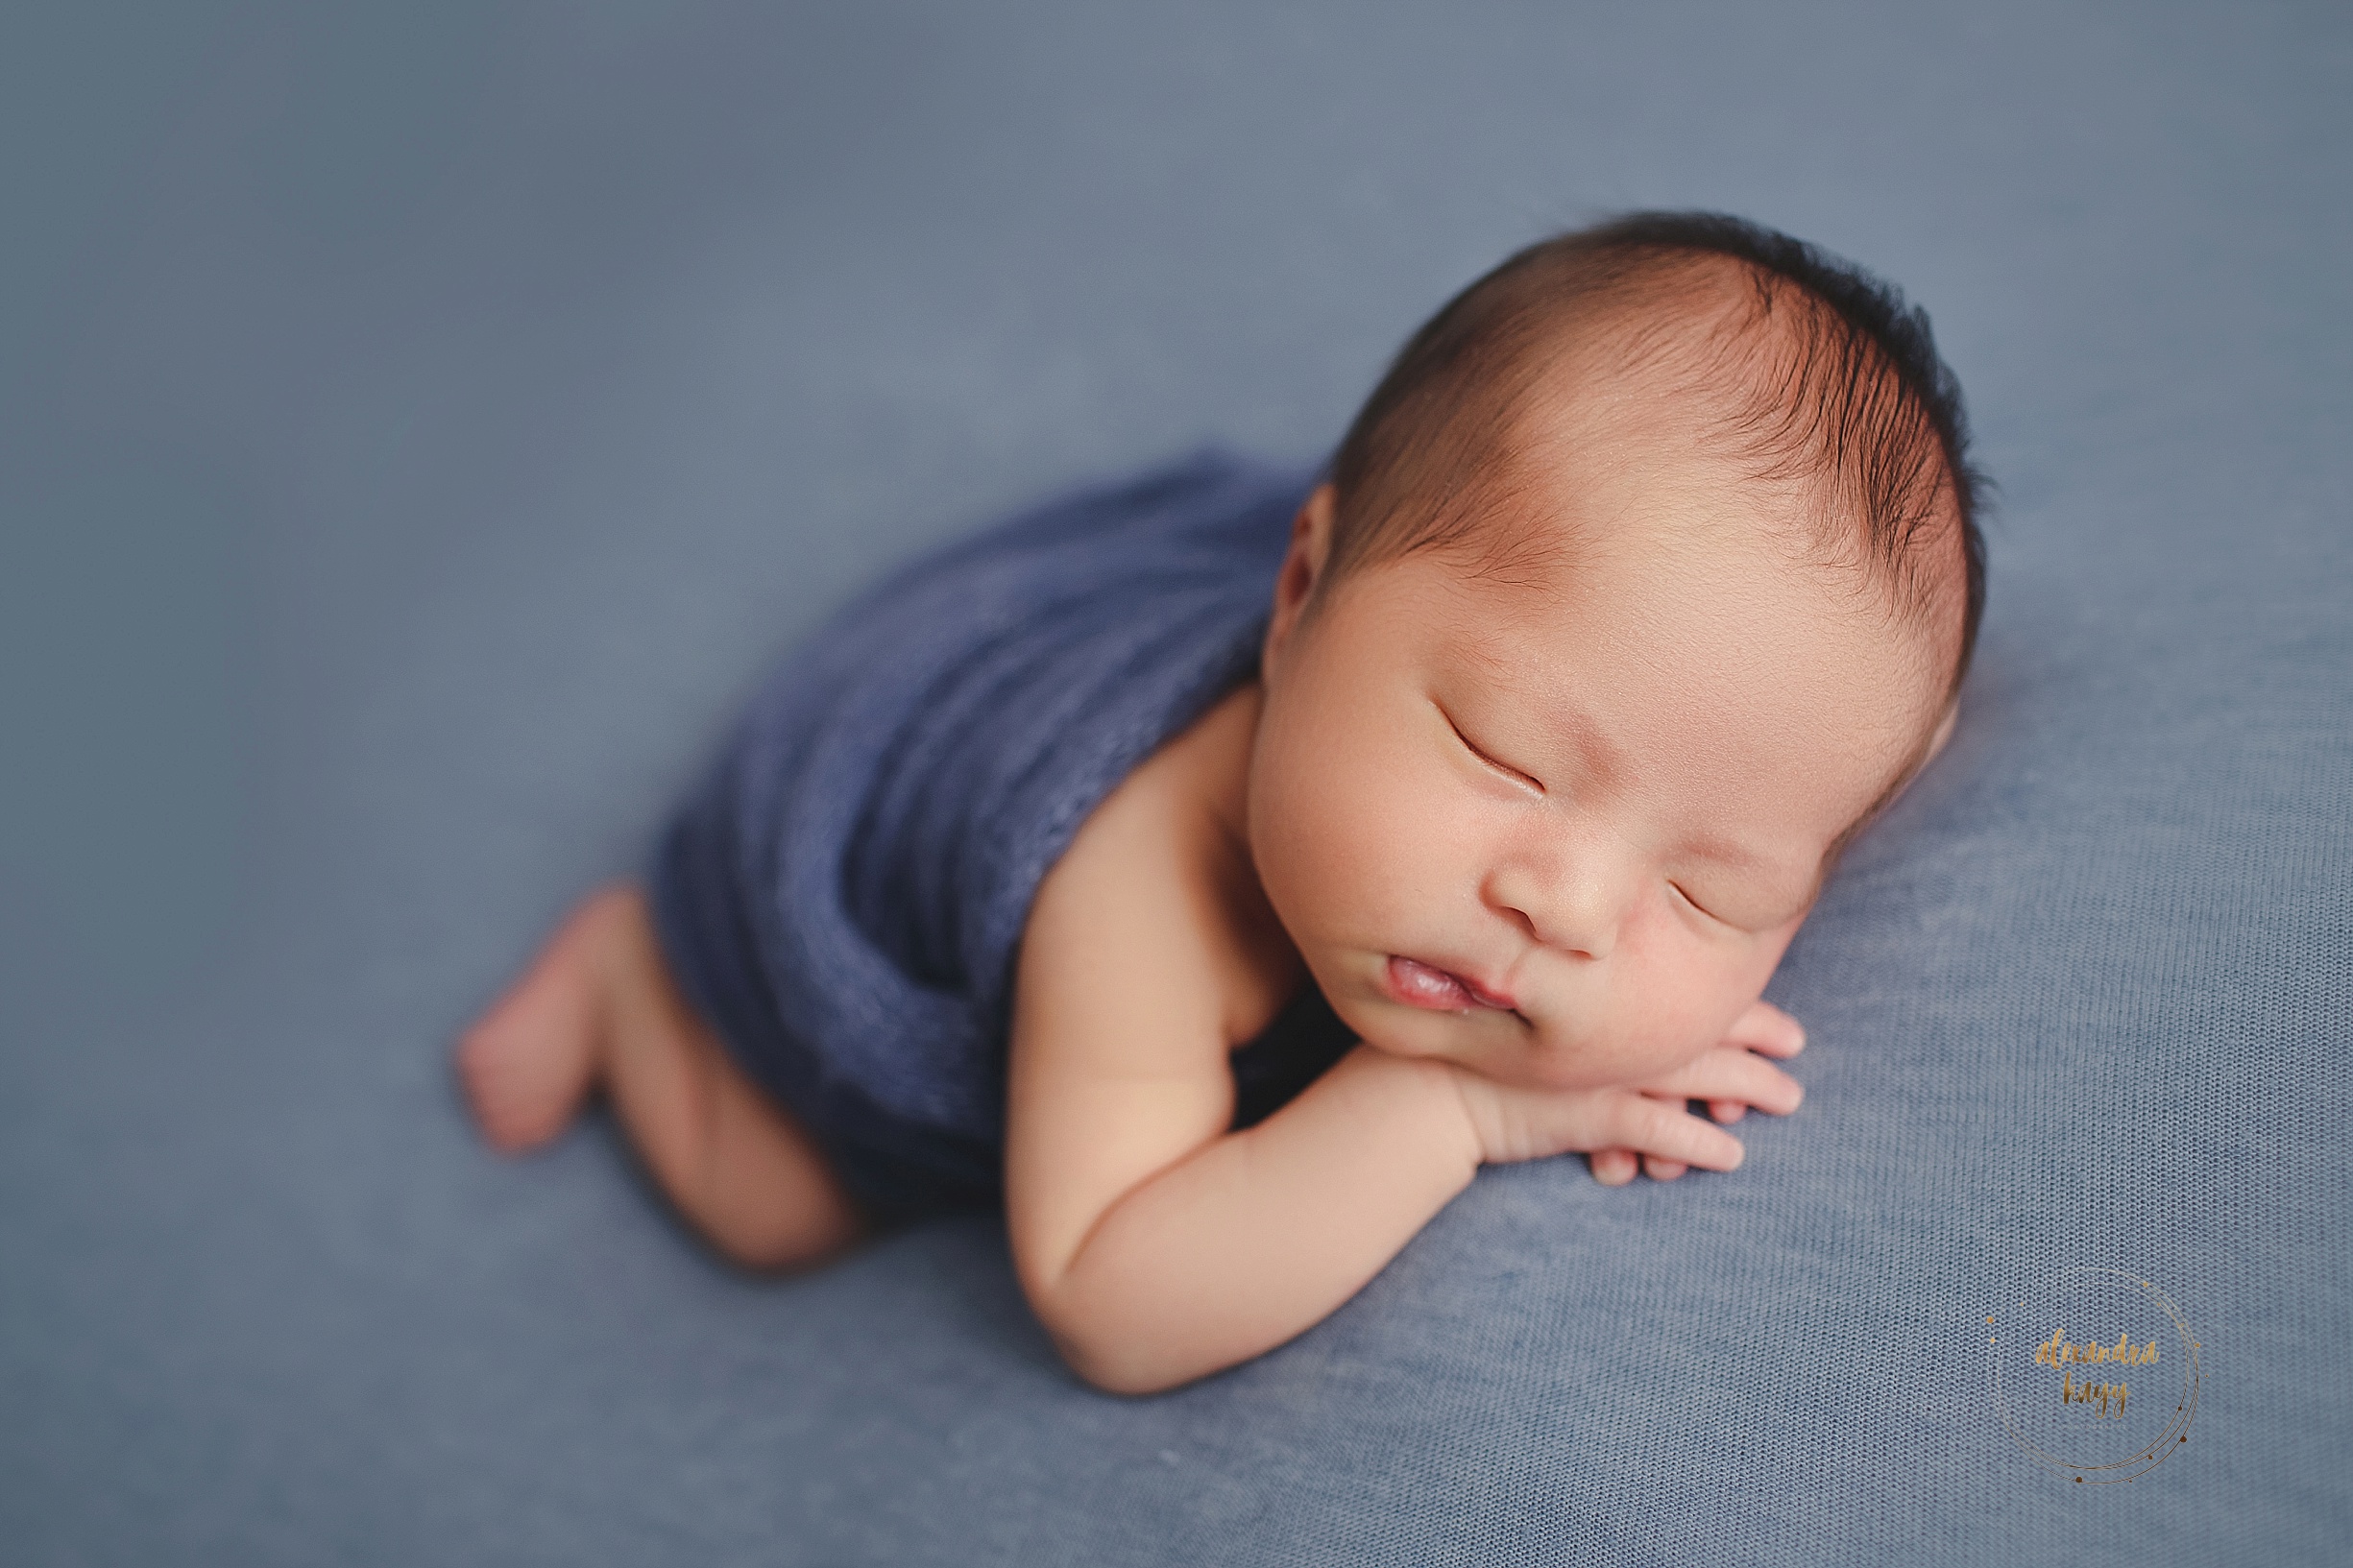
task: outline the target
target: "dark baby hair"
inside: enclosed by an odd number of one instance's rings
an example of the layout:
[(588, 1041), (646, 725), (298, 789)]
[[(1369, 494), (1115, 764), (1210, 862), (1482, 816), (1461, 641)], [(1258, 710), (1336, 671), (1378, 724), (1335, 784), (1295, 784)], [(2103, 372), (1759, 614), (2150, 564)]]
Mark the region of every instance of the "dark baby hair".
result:
[[(1964, 592), (1962, 640), (1952, 683), (1956, 689), (1973, 652), (1984, 601), (1984, 544), (1977, 515), (1984, 480), (1969, 462), (1967, 423), (1958, 380), (1937, 353), (1927, 313), (1861, 268), (1788, 235), (1744, 219), (1711, 212), (1638, 212), (1544, 240), (1516, 253), (1457, 295), (1409, 339), (1351, 424), (1331, 464), (1338, 512), (1331, 552), (1332, 573), (1468, 537), (1498, 476), (1513, 416), (1547, 370), (1546, 350), (1583, 312), (1615, 303), (1664, 303), (1691, 275), (1728, 257), (1745, 270), (1749, 308), (1724, 337), (1754, 341), (1777, 326), (1781, 339), (1727, 428), (1766, 478), (1806, 481), (1826, 496), (1842, 528), (1859, 528), (1863, 558), (1904, 602), (1919, 605), (1953, 565), (1936, 524), (1947, 505), (1957, 510)], [(1627, 338), (1634, 359), (1668, 352), (1669, 333), (1637, 327)], [(1734, 349), (1715, 342), (1716, 364)]]

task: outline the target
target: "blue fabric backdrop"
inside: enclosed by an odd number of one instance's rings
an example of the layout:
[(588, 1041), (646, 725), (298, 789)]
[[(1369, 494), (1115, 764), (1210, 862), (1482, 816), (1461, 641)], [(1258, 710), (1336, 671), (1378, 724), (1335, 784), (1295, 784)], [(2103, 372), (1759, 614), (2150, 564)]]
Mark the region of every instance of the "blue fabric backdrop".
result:
[[(2353, 1277), (2344, 1114), (2353, 996), (2353, 21), (2341, 6), (1354, 6), (1280, 3), (1179, 7), (12, 7), (0, 28), (0, 1541), (22, 1563), (2331, 1562), (2353, 1532)], [(1322, 453), (1401, 335), (1454, 286), (1536, 233), (1632, 204), (1744, 210), (1880, 267), (1931, 307), (2002, 486), (1985, 641), (1954, 747), (1848, 862), (1772, 992), (1810, 1025), (1802, 1112), (1751, 1126), (1741, 1171), (1604, 1192), (1571, 1160), (1486, 1174), (1348, 1308), (1279, 1354), (1168, 1398), (1123, 1403), (1076, 1385), (1025, 1314), (991, 1222), (930, 1226), (799, 1283), (747, 1281), (713, 1264), (669, 1223), (596, 1118), (546, 1157), (508, 1164), (475, 1145), (447, 1077), (446, 1044), (578, 892), (629, 866), (771, 656), (895, 560), (1022, 501), (1215, 441), (1288, 459)], [(2127, 1367), (2034, 1361), (2051, 1334), (2160, 1352)], [(2058, 1398), (2081, 1374), (2132, 1388), (2121, 1412)]]

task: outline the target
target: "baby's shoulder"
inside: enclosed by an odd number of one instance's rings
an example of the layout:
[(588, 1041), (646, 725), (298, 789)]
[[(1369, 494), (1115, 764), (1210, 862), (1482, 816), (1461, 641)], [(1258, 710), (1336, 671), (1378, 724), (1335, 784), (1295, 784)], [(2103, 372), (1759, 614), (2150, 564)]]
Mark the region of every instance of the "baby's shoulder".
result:
[(1086, 953), (1072, 952), (1071, 960), (1115, 965), (1114, 981), (1133, 982), (1139, 995), (1153, 990), (1145, 971), (1209, 989), (1225, 1046), (1240, 1044), (1259, 1034), (1298, 986), (1300, 961), (1265, 897), (1248, 848), (1245, 809), (1249, 760), (1259, 705), (1259, 687), (1250, 682), (1219, 701), (1137, 767), (1097, 806), (1041, 885), (1031, 922), (1053, 933), (1082, 932)]

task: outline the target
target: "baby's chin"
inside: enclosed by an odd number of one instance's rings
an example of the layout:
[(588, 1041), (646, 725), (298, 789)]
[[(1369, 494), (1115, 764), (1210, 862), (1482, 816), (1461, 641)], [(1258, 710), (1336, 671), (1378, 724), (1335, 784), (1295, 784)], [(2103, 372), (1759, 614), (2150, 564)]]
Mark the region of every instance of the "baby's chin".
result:
[(1449, 1013), (1420, 1012), (1387, 1003), (1360, 1018), (1341, 1015), (1363, 1041), (1387, 1054), (1410, 1059), (1443, 1061), (1504, 1086), (1538, 1091), (1565, 1091), (1607, 1087), (1630, 1081), (1613, 1074), (1598, 1053), (1570, 1043), (1539, 1046), (1528, 1025), (1515, 1014), (1487, 1009)]

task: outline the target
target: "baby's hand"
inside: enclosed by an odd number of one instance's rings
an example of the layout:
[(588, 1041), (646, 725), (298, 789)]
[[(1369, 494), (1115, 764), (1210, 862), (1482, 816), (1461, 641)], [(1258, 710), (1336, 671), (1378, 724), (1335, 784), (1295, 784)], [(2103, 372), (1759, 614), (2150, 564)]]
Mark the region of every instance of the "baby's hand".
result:
[(1738, 1140), (1684, 1109), (1692, 1098), (1707, 1100), (1717, 1122), (1734, 1122), (1751, 1106), (1783, 1115), (1795, 1109), (1802, 1098), (1802, 1087), (1763, 1056), (1787, 1057), (1802, 1049), (1805, 1035), (1792, 1018), (1759, 1001), (1740, 1017), (1724, 1041), (1671, 1073), (1640, 1084), (1589, 1090), (1556, 1091), (1512, 1088), (1458, 1071), (1459, 1086), (1486, 1164), (1513, 1162), (1574, 1151), (1589, 1152), (1596, 1178), (1611, 1186), (1631, 1180), (1639, 1159), (1657, 1179), (1673, 1179), (1694, 1165), (1726, 1171), (1737, 1167), (1744, 1153)]
[[(1802, 1100), (1802, 1087), (1780, 1071), (1756, 1060), (1751, 1051), (1786, 1059), (1804, 1049), (1804, 1029), (1786, 1013), (1761, 1001), (1753, 1004), (1735, 1023), (1723, 1043), (1675, 1073), (1639, 1087), (1639, 1092), (1680, 1107), (1689, 1098), (1705, 1098), (1715, 1121), (1727, 1123), (1739, 1120), (1750, 1106), (1785, 1116)], [(1638, 1163), (1655, 1180), (1676, 1180), (1695, 1162), (1641, 1146), (1623, 1146), (1593, 1151), (1590, 1162), (1594, 1176), (1605, 1185), (1621, 1185), (1632, 1180)], [(1718, 1080), (1704, 1071), (1713, 1062), (1737, 1073), (1744, 1058), (1751, 1077), (1760, 1071), (1763, 1084), (1773, 1092), (1769, 1098), (1753, 1095), (1728, 1095), (1709, 1085)]]

